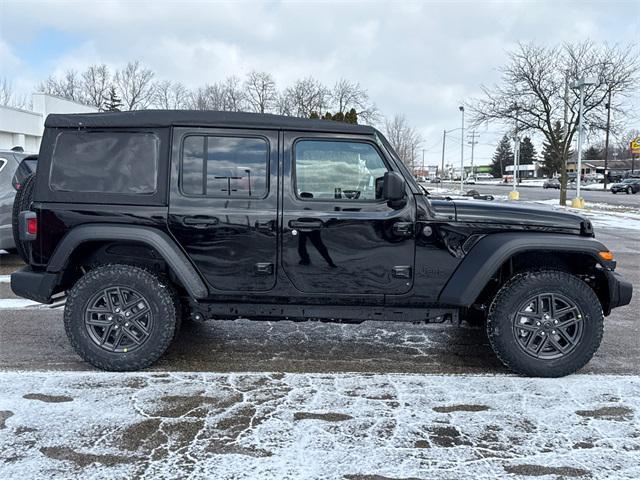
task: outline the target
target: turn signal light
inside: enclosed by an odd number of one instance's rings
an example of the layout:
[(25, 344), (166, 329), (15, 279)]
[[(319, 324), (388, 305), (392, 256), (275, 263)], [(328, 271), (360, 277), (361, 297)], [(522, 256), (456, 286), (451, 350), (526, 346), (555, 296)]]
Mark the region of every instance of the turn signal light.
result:
[(608, 251), (604, 251), (598, 253), (600, 257), (604, 260), (608, 261), (612, 261), (614, 258), (614, 256), (612, 252)]
[(26, 226), (27, 232), (30, 235), (37, 235), (37, 228), (38, 230), (37, 223), (37, 218), (27, 218)]

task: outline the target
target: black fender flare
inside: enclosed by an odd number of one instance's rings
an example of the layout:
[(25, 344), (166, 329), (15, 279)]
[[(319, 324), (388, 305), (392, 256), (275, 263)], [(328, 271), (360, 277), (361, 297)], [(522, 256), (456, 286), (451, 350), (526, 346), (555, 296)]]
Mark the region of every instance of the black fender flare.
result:
[(205, 299), (208, 295), (208, 290), (204, 282), (186, 255), (166, 232), (150, 227), (109, 224), (88, 224), (75, 227), (64, 236), (56, 248), (47, 266), (47, 273), (58, 273), (64, 270), (71, 255), (79, 245), (91, 241), (133, 241), (145, 244), (155, 249), (162, 257), (172, 271), (177, 277), (191, 296), (196, 299)]
[(478, 297), (491, 278), (504, 262), (516, 254), (524, 252), (567, 252), (587, 254), (593, 256), (595, 260), (609, 270), (615, 266), (615, 262), (606, 262), (599, 257), (598, 252), (609, 250), (600, 242), (591, 237), (582, 237), (574, 235), (528, 232), (506, 232), (486, 235), (475, 244), (458, 266), (439, 294), (439, 303), (464, 307), (470, 307)]

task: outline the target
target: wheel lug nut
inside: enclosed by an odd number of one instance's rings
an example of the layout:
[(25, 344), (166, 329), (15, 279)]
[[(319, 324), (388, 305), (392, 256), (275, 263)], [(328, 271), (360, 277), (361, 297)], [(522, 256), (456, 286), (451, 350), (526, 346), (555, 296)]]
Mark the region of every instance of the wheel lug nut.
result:
[(120, 311), (120, 308), (116, 308), (115, 311), (117, 313), (121, 312)]
[(558, 324), (558, 320), (554, 320), (554, 324), (558, 325), (556, 324)]
[(125, 327), (128, 327), (129, 325), (129, 323), (125, 323)]
[(536, 322), (536, 326), (540, 326), (542, 324), (540, 322)]
[(113, 320), (113, 316), (108, 316), (107, 319), (108, 321), (112, 321)]
[(551, 333), (553, 334), (556, 334), (556, 331), (554, 330), (553, 329)]
[(542, 336), (546, 335), (545, 334), (544, 330), (543, 332), (540, 332), (541, 337)]
[(127, 317), (131, 316), (130, 315), (130, 312), (126, 312), (125, 315)]
[(114, 329), (118, 329), (119, 328), (117, 324), (116, 326), (115, 324)]

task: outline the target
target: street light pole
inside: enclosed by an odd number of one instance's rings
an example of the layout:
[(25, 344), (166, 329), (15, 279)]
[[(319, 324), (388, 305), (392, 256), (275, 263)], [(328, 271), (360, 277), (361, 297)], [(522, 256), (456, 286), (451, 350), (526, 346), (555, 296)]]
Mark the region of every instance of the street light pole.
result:
[(462, 193), (464, 190), (464, 110), (464, 106), (459, 106), (459, 110), (461, 111), (461, 156), (460, 179), (460, 189)]
[(473, 179), (474, 176), (474, 146), (479, 142), (475, 139), (480, 135), (477, 135), (475, 130), (473, 130), (470, 136), (471, 140), (467, 143), (471, 145), (471, 163), (470, 174)]
[(607, 122), (606, 126), (605, 147), (604, 170), (604, 189), (607, 190), (608, 170), (609, 146), (610, 119), (611, 113), (611, 97), (612, 93), (610, 88), (609, 90), (608, 95), (608, 101), (605, 105), (607, 109)]
[(579, 88), (579, 106), (578, 143), (577, 147), (578, 151), (577, 169), (576, 176), (576, 197), (572, 202), (572, 206), (575, 208), (584, 208), (584, 202), (580, 195), (581, 191), (581, 181), (582, 171), (581, 167), (582, 161), (582, 145), (583, 127), (584, 129), (583, 120), (584, 94), (585, 86), (597, 84), (597, 79), (593, 78), (585, 78), (583, 77), (577, 81), (571, 86), (574, 88)]
[(441, 170), (440, 175), (441, 181), (444, 181), (445, 153), (446, 136), (447, 132), (445, 129), (443, 132), (442, 158), (441, 161)]

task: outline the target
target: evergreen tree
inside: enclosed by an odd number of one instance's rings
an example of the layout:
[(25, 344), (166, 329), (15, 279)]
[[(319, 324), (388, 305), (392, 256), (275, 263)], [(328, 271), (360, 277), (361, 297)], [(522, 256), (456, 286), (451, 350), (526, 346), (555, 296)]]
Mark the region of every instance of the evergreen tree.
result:
[(108, 96), (104, 98), (104, 105), (103, 109), (106, 111), (119, 112), (122, 105), (122, 101), (117, 95), (115, 87), (111, 86), (108, 93)]
[(330, 112), (326, 112), (324, 116), (323, 117), (324, 120), (333, 120), (333, 117)]
[(502, 177), (504, 174), (506, 166), (513, 164), (514, 158), (513, 152), (511, 148), (511, 142), (508, 136), (506, 134), (499, 143), (493, 156), (490, 173), (495, 177)]
[(358, 122), (358, 118), (356, 110), (352, 107), (345, 115), (344, 121), (347, 123), (353, 124), (357, 124)]
[(334, 114), (332, 119), (335, 121), (341, 122), (345, 122), (345, 115), (341, 112), (336, 112), (338, 113)]
[[(543, 145), (542, 156), (544, 173), (549, 177), (560, 173), (562, 166), (562, 157), (557, 153), (557, 149), (553, 149), (546, 139)], [(558, 139), (562, 143), (564, 135), (564, 130), (560, 121), (556, 121), (553, 128), (553, 137)], [(573, 152), (569, 151), (566, 158), (571, 158)]]
[(583, 152), (583, 158), (586, 160), (592, 160), (599, 159), (603, 158), (603, 150), (605, 149), (601, 149), (595, 146), (591, 146)]
[(309, 118), (312, 119), (318, 119), (320, 118), (319, 114), (315, 111), (312, 111), (310, 114)]
[(537, 157), (537, 153), (533, 144), (529, 136), (525, 136), (520, 143), (520, 151), (519, 164), (522, 165), (533, 164)]

